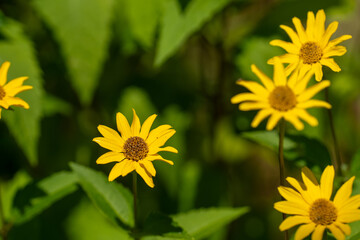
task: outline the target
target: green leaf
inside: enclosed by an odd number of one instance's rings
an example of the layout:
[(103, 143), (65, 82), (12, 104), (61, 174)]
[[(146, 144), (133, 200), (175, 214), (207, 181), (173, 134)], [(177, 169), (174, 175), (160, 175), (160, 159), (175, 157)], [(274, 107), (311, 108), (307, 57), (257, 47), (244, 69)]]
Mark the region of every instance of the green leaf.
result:
[(42, 101), (43, 90), (42, 86), (43, 82), (41, 78), (39, 65), (36, 59), (34, 49), (32, 44), (24, 34), (20, 24), (10, 19), (6, 19), (4, 24), (0, 27), (0, 32), (8, 39), (0, 41), (0, 61), (10, 61), (11, 64), (8, 75), (8, 80), (23, 76), (27, 76), (30, 78), (23, 84), (33, 86), (33, 89), (21, 93), (17, 95), (24, 100), (30, 105), (30, 109), (25, 109), (17, 107), (14, 107), (14, 111), (2, 110), (2, 118), (6, 123), (10, 131), (25, 154), (31, 165), (35, 166), (38, 162), (38, 153), (37, 149), (40, 132), (40, 123), (42, 111)]
[(125, 5), (125, 12), (127, 16), (129, 24), (129, 28), (133, 37), (145, 48), (149, 48), (153, 46), (156, 28), (159, 21), (159, 17), (161, 13), (163, 0), (151, 0), (153, 1), (145, 0), (126, 0)]
[(159, 66), (163, 63), (180, 48), (183, 43), (194, 33), (197, 31), (218, 12), (228, 4), (231, 0), (194, 0), (189, 3), (185, 10), (184, 14), (181, 13), (180, 6), (176, 0), (169, 0), (164, 5), (162, 23), (159, 42), (158, 44), (155, 61), (155, 65)]
[(61, 47), (71, 78), (72, 84), (83, 104), (89, 104), (97, 87), (99, 78), (106, 55), (110, 36), (112, 12), (114, 0), (54, 0), (50, 1), (46, 0), (34, 0), (34, 4), (35, 8), (54, 32), (55, 36)]
[(87, 199), (83, 199), (73, 210), (68, 217), (64, 222), (65, 230), (67, 234), (67, 240), (97, 240), (101, 239), (112, 240), (129, 240), (133, 239), (130, 237), (128, 232), (123, 229), (119, 226), (111, 223), (106, 217), (101, 214), (91, 202)]
[[(241, 135), (245, 138), (252, 140), (264, 146), (274, 150), (275, 151), (277, 151), (279, 142), (279, 137), (277, 132), (275, 131), (252, 131), (250, 132), (243, 132)], [(295, 147), (296, 143), (288, 138), (286, 137), (285, 136), (284, 143), (284, 150), (289, 150)]]
[(55, 174), (36, 183), (32, 183), (28, 185), (17, 193), (14, 200), (14, 205), (13, 220), (15, 224), (20, 224), (30, 220), (48, 208), (57, 201), (61, 199), (71, 193), (77, 190), (77, 186), (76, 185), (77, 179), (75, 175), (71, 173), (67, 172), (60, 172)]
[(200, 239), (208, 237), (215, 232), (225, 225), (229, 223), (239, 217), (248, 212), (249, 208), (245, 207), (239, 208), (217, 208), (194, 210), (187, 213), (181, 213), (173, 216), (173, 220), (189, 234), (195, 238)]
[(133, 207), (131, 193), (119, 183), (109, 182), (104, 174), (95, 171), (91, 169), (81, 165), (74, 163), (70, 163), (70, 166), (79, 178), (79, 182), (81, 186), (95, 205), (106, 215), (111, 219), (114, 220), (117, 218), (127, 225), (132, 226), (134, 225)]
[(70, 104), (59, 98), (55, 97), (55, 96), (50, 94), (46, 94), (44, 97), (43, 112), (44, 116), (49, 116), (54, 115), (60, 113), (60, 114), (69, 115), (71, 114), (72, 108), (71, 104)]

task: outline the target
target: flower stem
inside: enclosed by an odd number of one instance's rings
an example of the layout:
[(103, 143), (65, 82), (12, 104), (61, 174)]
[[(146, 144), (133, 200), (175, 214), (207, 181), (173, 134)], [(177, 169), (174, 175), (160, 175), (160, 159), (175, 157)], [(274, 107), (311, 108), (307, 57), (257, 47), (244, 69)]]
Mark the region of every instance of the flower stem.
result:
[[(328, 109), (329, 125), (330, 123), (331, 132), (333, 140), (335, 155), (335, 160), (333, 164), (338, 171), (338, 175), (341, 176), (343, 176), (342, 169), (342, 161), (341, 157), (340, 150), (337, 139), (334, 124), (333, 115), (331, 109)], [(327, 87), (325, 90), (325, 100), (330, 103), (329, 98), (329, 91)]]
[(3, 240), (7, 240), (8, 239), (7, 234), (7, 223), (5, 219), (3, 208), (2, 193), (2, 188), (1, 179), (0, 181), (0, 219), (1, 223), (0, 234)]
[(137, 240), (138, 239), (137, 234), (138, 221), (137, 216), (138, 211), (137, 210), (137, 174), (134, 170), (133, 175), (133, 195), (134, 211), (134, 232), (135, 240)]
[[(285, 170), (283, 145), (284, 141), (285, 131), (285, 123), (284, 119), (281, 119), (279, 123), (279, 152), (278, 150), (279, 158), (279, 164), (280, 180), (280, 184), (281, 186), (285, 186)], [(285, 240), (288, 240), (289, 238), (288, 231), (285, 231)], [(283, 213), (283, 220), (285, 220), (286, 216), (287, 215)]]

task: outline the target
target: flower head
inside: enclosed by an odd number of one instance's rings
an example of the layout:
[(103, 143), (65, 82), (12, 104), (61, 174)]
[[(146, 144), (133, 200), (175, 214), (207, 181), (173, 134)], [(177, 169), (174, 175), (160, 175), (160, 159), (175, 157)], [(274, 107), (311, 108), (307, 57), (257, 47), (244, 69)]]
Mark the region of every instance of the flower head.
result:
[(268, 130), (272, 130), (280, 119), (283, 118), (293, 124), (297, 130), (302, 130), (304, 127), (303, 123), (298, 119), (301, 118), (313, 126), (317, 126), (318, 122), (316, 118), (310, 115), (306, 110), (307, 108), (320, 107), (331, 108), (331, 105), (326, 102), (320, 100), (310, 99), (316, 94), (323, 89), (329, 86), (330, 82), (325, 80), (306, 89), (306, 87), (313, 74), (309, 71), (303, 75), (291, 75), (288, 81), (282, 64), (279, 58), (274, 58), (274, 75), (272, 80), (258, 69), (255, 65), (251, 66), (252, 71), (257, 75), (265, 87), (262, 86), (256, 82), (240, 80), (236, 83), (249, 89), (252, 93), (241, 93), (232, 97), (231, 102), (234, 104), (240, 103), (239, 109), (243, 111), (255, 110), (259, 110), (251, 124), (252, 127), (257, 127), (263, 119), (270, 116), (266, 128)]
[[(303, 27), (299, 18), (295, 17), (292, 20), (297, 32), (296, 32), (290, 27), (283, 25), (279, 26), (288, 34), (292, 41), (292, 43), (279, 40), (274, 40), (270, 42), (271, 45), (280, 47), (284, 49), (288, 52), (280, 57), (282, 63), (289, 63), (286, 69), (287, 76), (293, 71), (299, 72), (311, 70), (315, 75), (317, 81), (321, 81), (323, 77), (322, 66), (323, 64), (338, 73), (341, 69), (336, 63), (332, 57), (335, 56), (343, 56), (346, 52), (346, 48), (343, 46), (336, 46), (340, 43), (352, 37), (351, 35), (345, 35), (330, 41), (331, 36), (334, 34), (338, 27), (338, 23), (336, 20), (330, 24), (325, 31), (325, 15), (324, 10), (319, 10), (315, 16), (313, 12), (309, 10), (308, 14), (306, 30)], [(269, 65), (274, 63), (273, 59), (268, 60)]]
[(1, 118), (1, 114), (2, 108), (8, 109), (9, 107), (13, 105), (22, 107), (26, 109), (30, 109), (28, 103), (21, 99), (17, 97), (15, 97), (15, 95), (23, 91), (28, 90), (34, 88), (31, 86), (24, 86), (22, 85), (24, 81), (28, 79), (28, 77), (21, 77), (14, 79), (7, 83), (7, 76), (8, 70), (10, 66), (10, 62), (6, 61), (1, 65), (0, 70), (0, 120)]
[(169, 125), (162, 125), (150, 131), (151, 126), (157, 115), (154, 114), (146, 119), (141, 127), (140, 121), (134, 109), (133, 111), (133, 121), (130, 127), (126, 118), (120, 112), (116, 114), (117, 128), (121, 135), (116, 131), (103, 125), (98, 125), (98, 130), (104, 136), (95, 138), (92, 140), (110, 151), (104, 154), (97, 159), (97, 164), (106, 164), (112, 162), (116, 162), (108, 177), (109, 181), (112, 181), (120, 176), (125, 176), (129, 173), (135, 170), (144, 180), (148, 186), (154, 188), (152, 177), (156, 175), (156, 171), (153, 165), (152, 161), (159, 160), (166, 162), (173, 165), (172, 161), (162, 158), (158, 153), (162, 151), (166, 151), (175, 153), (179, 152), (174, 148), (169, 146), (165, 147), (162, 147), (170, 137), (174, 135), (176, 131)]
[(319, 184), (311, 171), (307, 168), (303, 168), (302, 173), (303, 183), (299, 182), (294, 178), (288, 177), (287, 180), (296, 190), (288, 187), (280, 186), (278, 189), (280, 193), (286, 200), (275, 203), (274, 208), (279, 211), (286, 214), (295, 215), (287, 217), (280, 225), (280, 230), (284, 231), (293, 227), (301, 224), (295, 234), (295, 240), (299, 240), (303, 239), (312, 233), (312, 240), (321, 240), (325, 229), (329, 229), (337, 240), (341, 240), (345, 239), (345, 235), (350, 235), (351, 229), (348, 223), (360, 220), (360, 195), (351, 196), (352, 191), (352, 187), (355, 177), (353, 177), (343, 184), (336, 194), (334, 200), (330, 200), (333, 188), (334, 170), (334, 166), (327, 166), (321, 177)]

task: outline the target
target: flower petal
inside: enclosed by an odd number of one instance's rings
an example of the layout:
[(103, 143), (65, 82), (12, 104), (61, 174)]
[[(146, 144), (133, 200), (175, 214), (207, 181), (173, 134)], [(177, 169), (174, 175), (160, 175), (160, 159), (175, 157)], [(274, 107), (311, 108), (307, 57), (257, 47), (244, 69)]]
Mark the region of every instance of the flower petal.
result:
[(152, 188), (154, 187), (154, 185), (152, 177), (148, 171), (143, 167), (139, 164), (137, 164), (136, 168), (136, 172), (140, 175), (148, 186)]
[(308, 42), (308, 38), (306, 34), (302, 24), (301, 23), (300, 19), (296, 17), (295, 16), (292, 20), (294, 25), (296, 29), (301, 43), (303, 43)]
[(107, 138), (101, 137), (97, 137), (92, 140), (97, 143), (102, 147), (115, 152), (120, 153), (122, 150), (122, 146), (119, 142), (111, 140)]
[(318, 11), (316, 15), (315, 24), (316, 25), (314, 34), (315, 38), (316, 41), (320, 41), (325, 31), (325, 22), (326, 18), (325, 13), (323, 9), (322, 9)]
[(120, 132), (122, 137), (125, 141), (132, 136), (131, 130), (128, 122), (124, 115), (122, 113), (118, 112), (116, 116), (117, 127), (119, 132)]
[(295, 234), (295, 235), (294, 239), (297, 240), (301, 240), (308, 236), (310, 234), (314, 231), (316, 225), (315, 224), (311, 222), (311, 223), (304, 225), (300, 226), (297, 230)]
[(344, 55), (347, 51), (345, 47), (343, 46), (336, 46), (331, 48), (326, 51), (324, 51), (324, 53), (322, 57), (324, 59), (328, 58), (329, 57), (336, 56), (340, 56)]
[(4, 90), (5, 90), (7, 96), (13, 97), (19, 93), (27, 90), (33, 89), (33, 87), (32, 86), (24, 85), (26, 86), (15, 87), (17, 88), (8, 89), (6, 90), (4, 86)]
[(308, 216), (308, 206), (306, 209), (306, 207), (293, 202), (285, 201), (279, 201), (281, 202), (277, 202), (274, 204), (274, 208), (280, 212), (287, 214), (291, 214), (298, 215)]
[(123, 153), (111, 152), (107, 152), (99, 157), (96, 162), (98, 164), (106, 164), (112, 162), (120, 162), (125, 159), (125, 155), (124, 157)]
[(250, 91), (261, 97), (266, 98), (267, 98), (269, 94), (269, 91), (267, 90), (262, 86), (258, 83), (253, 81), (249, 81), (239, 80), (237, 82), (238, 85), (241, 85), (245, 87)]
[(312, 66), (312, 69), (315, 73), (315, 77), (316, 81), (321, 81), (323, 77), (322, 66), (320, 62), (318, 62), (316, 63), (310, 66)]
[(270, 40), (270, 45), (275, 46), (281, 47), (282, 48), (289, 53), (294, 54), (299, 54), (299, 52), (300, 48), (294, 44), (292, 43), (281, 40), (272, 40), (271, 42)]
[(333, 224), (331, 225), (330, 225), (327, 227), (332, 233), (337, 240), (345, 240), (345, 236), (341, 230)]
[(9, 105), (9, 106), (13, 105), (25, 108), (25, 109), (29, 109), (30, 107), (27, 102), (26, 102), (20, 98), (16, 97), (8, 97), (7, 96), (6, 101)]
[(324, 59), (320, 60), (320, 62), (321, 64), (326, 66), (330, 68), (335, 72), (337, 72), (341, 71), (341, 69), (338, 65), (334, 60), (335, 59), (329, 58), (328, 59)]
[(154, 167), (152, 162), (147, 160), (143, 160), (139, 162), (142, 167), (146, 169), (146, 171), (150, 173), (153, 177), (154, 176), (156, 175), (156, 171)]
[(104, 137), (117, 142), (120, 144), (118, 145), (123, 145), (124, 143), (124, 141), (116, 131), (111, 128), (108, 127), (104, 125), (99, 125), (98, 128), (99, 131), (103, 136)]
[(331, 108), (331, 105), (328, 103), (324, 101), (318, 100), (307, 100), (309, 101), (302, 102), (297, 104), (297, 107), (300, 108), (306, 109), (308, 108), (319, 107), (323, 107), (329, 109)]
[(284, 119), (291, 123), (298, 131), (299, 129), (299, 131), (304, 129), (304, 125), (299, 119), (295, 113), (294, 115), (294, 111), (289, 111), (284, 114)]
[(353, 177), (343, 184), (337, 192), (334, 198), (334, 203), (337, 207), (339, 210), (349, 198), (352, 192), (352, 188), (355, 177)]
[(314, 85), (307, 89), (297, 97), (297, 101), (299, 102), (303, 102), (308, 100), (318, 93), (318, 92), (327, 87), (330, 86), (330, 81), (324, 80), (319, 83)]
[(325, 51), (326, 51), (334, 46), (335, 46), (340, 43), (344, 41), (352, 38), (352, 36), (350, 35), (344, 35), (342, 36), (330, 41), (324, 50)]
[(131, 127), (132, 136), (139, 136), (141, 124), (140, 123), (139, 117), (137, 115), (135, 110), (133, 109), (132, 108), (133, 114), (133, 119)]
[(268, 120), (266, 127), (266, 130), (272, 130), (278, 122), (283, 116), (283, 114), (277, 111), (274, 111), (271, 116)]
[(163, 148), (159, 148), (158, 147), (157, 152), (165, 151), (174, 153), (178, 153), (178, 150), (173, 147), (169, 146)]
[(291, 202), (296, 203), (300, 205), (305, 206), (305, 210), (308, 206), (308, 204), (306, 203), (301, 195), (302, 194), (300, 194), (291, 188), (281, 186), (277, 188), (279, 189), (278, 190), (281, 196), (282, 196), (287, 200)]
[(124, 176), (125, 176), (131, 172), (135, 170), (135, 169), (138, 164), (139, 163), (134, 162), (136, 161), (128, 160), (130, 161), (126, 161), (123, 167), (121, 175)]
[(250, 101), (260, 101), (264, 99), (259, 97), (259, 96), (252, 93), (241, 93), (239, 94), (238, 94), (231, 98), (231, 103), (236, 104), (241, 103), (239, 102)]
[(152, 115), (145, 120), (141, 128), (140, 134), (139, 135), (141, 138), (146, 139), (148, 137), (149, 133), (149, 132), (154, 121), (157, 116), (158, 115), (154, 114)]
[(252, 64), (251, 67), (252, 72), (257, 75), (257, 76), (261, 81), (265, 87), (266, 87), (268, 91), (272, 91), (274, 88), (274, 84), (272, 80), (256, 67), (256, 65)]
[(239, 109), (242, 111), (247, 111), (256, 110), (260, 109), (269, 108), (270, 106), (268, 102), (244, 102), (246, 103), (242, 103), (239, 105)]
[(340, 229), (344, 234), (345, 232), (345, 235), (350, 235), (351, 233), (351, 228), (348, 224), (344, 224), (338, 221), (337, 221), (333, 223), (335, 224), (334, 225)]
[(146, 157), (144, 160), (152, 161), (157, 160), (163, 161), (171, 165), (175, 165), (174, 164), (172, 161), (164, 159), (163, 157), (158, 154), (154, 154), (156, 155), (151, 155)]
[(129, 160), (124, 160), (119, 163), (115, 164), (113, 168), (111, 170), (108, 177), (108, 180), (111, 181), (115, 180), (116, 178), (122, 175), (122, 171), (125, 165), (128, 161), (131, 161)]
[(281, 28), (287, 33), (291, 40), (296, 46), (301, 47), (301, 43), (299, 38), (298, 36), (293, 29), (285, 25), (280, 25), (280, 29)]
[(320, 42), (320, 46), (321, 46), (323, 50), (325, 48), (329, 41), (329, 40), (333, 34), (334, 34), (338, 27), (338, 23), (339, 22), (335, 21), (331, 23), (326, 30)]
[(310, 125), (313, 126), (317, 126), (318, 124), (318, 120), (307, 112), (307, 111), (301, 108), (297, 108), (292, 111), (295, 112), (297, 116), (305, 121)]
[(288, 217), (281, 223), (279, 227), (280, 231), (284, 231), (289, 229), (297, 225), (306, 223), (310, 223), (311, 221), (308, 216), (292, 216)]
[(260, 123), (260, 122), (274, 112), (275, 111), (271, 108), (267, 108), (260, 110), (256, 115), (253, 120), (251, 124), (251, 127), (256, 128)]
[(320, 185), (321, 197), (325, 199), (329, 200), (332, 194), (335, 171), (333, 166), (327, 166), (322, 174), (320, 181)]
[(0, 70), (0, 86), (3, 86), (7, 81), (7, 76), (8, 70), (10, 66), (10, 62), (6, 61), (1, 65)]
[(353, 222), (358, 221), (360, 220), (360, 210), (356, 209), (357, 210), (352, 210), (348, 212), (339, 212), (337, 220), (344, 223), (349, 223)]
[(274, 73), (273, 78), (275, 86), (285, 86), (287, 82), (287, 79), (285, 73), (284, 68), (281, 62), (280, 63), (280, 59), (276, 57), (275, 59), (274, 57)]
[(315, 28), (315, 17), (313, 12), (311, 11), (309, 11), (307, 17), (306, 34), (308, 36), (308, 40), (310, 41), (314, 41), (314, 34), (316, 29)]
[(321, 225), (317, 225), (311, 237), (311, 240), (322, 240), (323, 238), (324, 231), (326, 228), (326, 226)]

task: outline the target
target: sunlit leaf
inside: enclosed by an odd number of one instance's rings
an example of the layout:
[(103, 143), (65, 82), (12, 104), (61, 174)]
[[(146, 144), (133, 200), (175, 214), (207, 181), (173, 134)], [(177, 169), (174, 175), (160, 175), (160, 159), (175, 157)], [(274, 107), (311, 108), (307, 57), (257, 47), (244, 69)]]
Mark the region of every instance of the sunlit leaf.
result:
[(154, 41), (155, 33), (156, 28), (159, 21), (159, 17), (162, 9), (162, 4), (163, 0), (154, 0), (150, 1), (146, 0), (126, 0), (124, 2), (126, 11), (124, 12), (127, 14), (130, 30), (135, 39), (140, 43), (143, 47), (148, 48), (152, 47)]
[(169, 0), (164, 5), (163, 15), (159, 43), (158, 43), (155, 61), (155, 65), (159, 66), (163, 63), (181, 47), (181, 46), (191, 35), (197, 31), (218, 12), (228, 4), (231, 0), (194, 0), (190, 2), (186, 8), (184, 13), (182, 13), (179, 5), (176, 0)]
[(117, 218), (129, 226), (133, 226), (134, 222), (132, 197), (130, 192), (125, 188), (121, 184), (113, 182), (109, 182), (104, 174), (95, 171), (91, 169), (81, 165), (74, 163), (70, 163), (71, 168), (76, 174), (78, 176), (80, 185), (95, 205), (107, 216), (114, 221)]
[(245, 207), (239, 208), (217, 208), (194, 210), (187, 213), (181, 213), (173, 216), (173, 220), (179, 224), (187, 233), (197, 239), (200, 239), (208, 237), (215, 232), (225, 225), (229, 223), (239, 217), (248, 212), (249, 208)]
[(30, 41), (24, 34), (20, 24), (9, 19), (6, 19), (4, 24), (0, 27), (0, 32), (8, 39), (0, 41), (0, 62), (10, 61), (11, 65), (8, 74), (8, 80), (23, 76), (27, 76), (30, 78), (23, 84), (33, 86), (33, 89), (21, 93), (16, 96), (18, 96), (26, 101), (31, 106), (28, 110), (17, 107), (13, 107), (14, 111), (2, 111), (2, 118), (6, 123), (11, 133), (24, 152), (31, 165), (36, 165), (38, 161), (38, 141), (40, 133), (40, 123), (42, 112), (42, 98), (43, 92), (41, 75), (38, 63), (35, 56), (33, 45)]
[(98, 84), (99, 76), (107, 53), (111, 27), (112, 12), (114, 0), (54, 0), (50, 1), (44, 0), (35, 0), (34, 5), (36, 9), (54, 32), (55, 36), (61, 47), (71, 78), (72, 84), (78, 94), (80, 99), (83, 104), (89, 104), (92, 99), (95, 90)]
[(112, 240), (130, 240), (132, 239), (127, 232), (119, 226), (107, 221), (107, 218), (103, 216), (89, 200), (82, 200), (73, 210), (68, 217), (64, 223), (67, 235), (69, 240), (97, 240), (101, 239)]
[(59, 200), (73, 192), (76, 191), (77, 187), (76, 183), (77, 179), (75, 175), (71, 173), (67, 172), (60, 172), (53, 175), (38, 182), (29, 184), (23, 189), (18, 192), (15, 197), (14, 202), (13, 222), (16, 224), (20, 224), (30, 220), (48, 208), (54, 203)]

